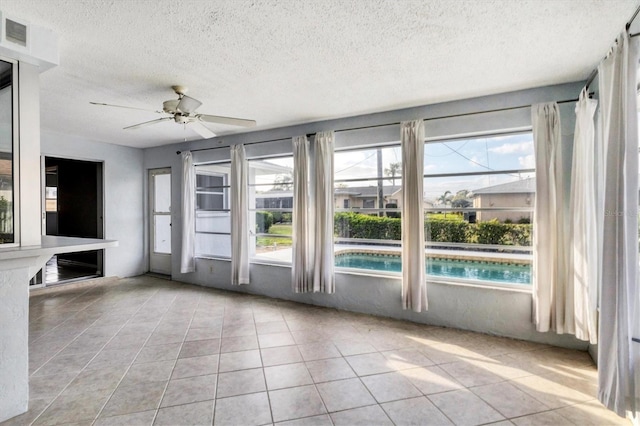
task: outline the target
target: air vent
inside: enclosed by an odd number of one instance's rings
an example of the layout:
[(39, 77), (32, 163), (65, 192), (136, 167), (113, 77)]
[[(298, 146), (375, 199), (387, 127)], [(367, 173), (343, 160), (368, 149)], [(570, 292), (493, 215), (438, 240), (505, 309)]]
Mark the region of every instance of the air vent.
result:
[(7, 41), (21, 46), (27, 49), (27, 41), (28, 43), (27, 34), (27, 25), (23, 24), (7, 18), (4, 23), (5, 23), (4, 30), (4, 36)]

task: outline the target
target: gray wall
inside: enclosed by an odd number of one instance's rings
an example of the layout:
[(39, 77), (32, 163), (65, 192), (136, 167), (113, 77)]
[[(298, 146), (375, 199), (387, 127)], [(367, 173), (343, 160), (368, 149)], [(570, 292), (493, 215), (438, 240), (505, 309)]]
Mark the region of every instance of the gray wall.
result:
[[(420, 314), (402, 310), (400, 280), (394, 277), (388, 277), (341, 273), (336, 274), (336, 295), (312, 294), (296, 295), (291, 290), (291, 271), (289, 267), (253, 264), (251, 268), (251, 285), (233, 288), (230, 284), (230, 261), (198, 258), (195, 273), (180, 274), (181, 216), (179, 209), (174, 209), (172, 235), (172, 279), (200, 285), (263, 295), (306, 303), (409, 320), (417, 322), (471, 330), (586, 350), (587, 345), (571, 336), (536, 332), (531, 322), (531, 292), (440, 283), (428, 283), (429, 311)], [(579, 82), (406, 109), (235, 135), (208, 140), (183, 143), (144, 149), (144, 169), (171, 167), (173, 172), (172, 187), (172, 204), (179, 207), (181, 194), (181, 163), (176, 151), (279, 139), (324, 130), (336, 130), (386, 124), (420, 118), (436, 118), (515, 107), (525, 108), (488, 115), (489, 127), (499, 129), (522, 129), (523, 121), (529, 120), (529, 105), (541, 102), (576, 100), (583, 83)], [(463, 118), (426, 121), (427, 137), (431, 132), (436, 136), (473, 133), (473, 128), (460, 129), (460, 123), (477, 122), (476, 127), (481, 130), (488, 125), (486, 120), (480, 120), (472, 114), (467, 121)], [(561, 105), (563, 144), (563, 151), (570, 152), (574, 125), (573, 102)], [(194, 161), (210, 161), (217, 157), (228, 157), (226, 149), (194, 153)], [(361, 131), (362, 135), (352, 134), (355, 140), (360, 136), (370, 141), (371, 129)], [(378, 132), (396, 131), (393, 125), (374, 130)], [(258, 152), (259, 146), (253, 145), (250, 150)]]
[(104, 275), (126, 277), (142, 274), (146, 271), (146, 261), (144, 255), (144, 184), (143, 151), (139, 149), (92, 141), (56, 133), (43, 131), (41, 138), (41, 155), (98, 162), (103, 162), (104, 196), (105, 213), (104, 218), (104, 238), (119, 240), (119, 247), (105, 249)]

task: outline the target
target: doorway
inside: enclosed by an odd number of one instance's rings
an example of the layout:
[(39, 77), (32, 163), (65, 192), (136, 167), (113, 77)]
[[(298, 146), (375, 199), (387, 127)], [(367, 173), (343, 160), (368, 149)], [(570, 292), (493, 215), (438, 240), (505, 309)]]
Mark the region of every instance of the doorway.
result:
[[(103, 164), (99, 162), (86, 161), (49, 157), (44, 157), (43, 192), (44, 219), (43, 230), (45, 235), (89, 238), (103, 238), (104, 231), (103, 220)], [(103, 276), (103, 249), (85, 252), (57, 254), (50, 259), (40, 275), (40, 283), (47, 285)]]
[(150, 227), (149, 272), (165, 275), (171, 275), (171, 228), (172, 224), (171, 209), (171, 168), (163, 168), (149, 170), (149, 210), (150, 216), (149, 221)]

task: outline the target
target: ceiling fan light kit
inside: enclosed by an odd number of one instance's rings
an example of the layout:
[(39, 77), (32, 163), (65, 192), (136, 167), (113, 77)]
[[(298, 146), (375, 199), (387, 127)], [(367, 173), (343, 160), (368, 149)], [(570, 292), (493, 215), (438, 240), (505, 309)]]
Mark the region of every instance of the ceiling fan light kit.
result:
[(188, 125), (190, 129), (197, 133), (205, 139), (213, 138), (216, 134), (201, 123), (203, 122), (246, 127), (254, 127), (257, 121), (238, 118), (195, 113), (196, 109), (203, 105), (201, 101), (185, 95), (189, 88), (182, 86), (176, 85), (171, 87), (178, 96), (178, 99), (173, 99), (164, 101), (162, 111), (153, 110), (149, 110), (141, 108), (94, 102), (89, 102), (94, 105), (141, 110), (162, 114), (169, 114), (170, 116), (157, 119), (125, 127), (124, 130), (132, 130), (166, 121), (172, 120), (179, 124)]

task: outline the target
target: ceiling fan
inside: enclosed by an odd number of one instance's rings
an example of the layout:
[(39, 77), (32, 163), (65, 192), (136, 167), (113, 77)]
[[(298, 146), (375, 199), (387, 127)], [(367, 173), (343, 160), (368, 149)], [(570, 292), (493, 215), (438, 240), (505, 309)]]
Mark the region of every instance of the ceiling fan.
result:
[(129, 126), (123, 129), (130, 130), (166, 121), (173, 120), (177, 123), (187, 126), (201, 136), (206, 139), (214, 137), (215, 133), (201, 123), (204, 122), (246, 127), (255, 127), (256, 121), (252, 120), (196, 113), (196, 109), (203, 103), (184, 94), (188, 91), (188, 87), (176, 85), (171, 87), (179, 98), (164, 101), (162, 110), (152, 110), (141, 108), (94, 102), (89, 102), (94, 105), (133, 109), (153, 112), (161, 114), (170, 114), (161, 118)]

